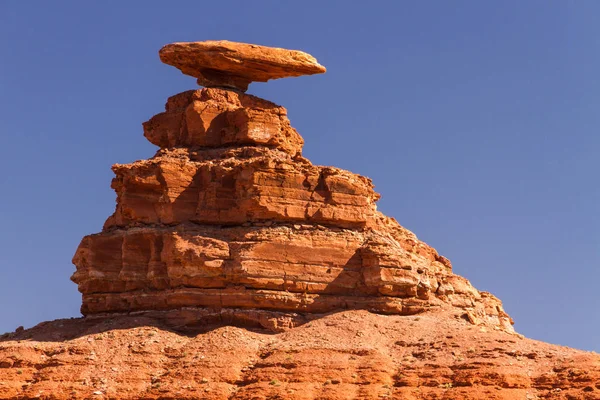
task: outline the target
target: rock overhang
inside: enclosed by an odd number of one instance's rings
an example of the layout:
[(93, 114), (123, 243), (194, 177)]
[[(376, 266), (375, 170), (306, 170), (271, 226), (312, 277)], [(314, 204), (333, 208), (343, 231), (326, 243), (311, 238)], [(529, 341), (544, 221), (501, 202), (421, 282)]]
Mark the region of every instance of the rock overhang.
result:
[(301, 51), (278, 48), (222, 40), (220, 41), (185, 42), (170, 43), (159, 50), (160, 59), (165, 63), (176, 67), (184, 74), (197, 78), (199, 85), (209, 87), (228, 88), (245, 92), (251, 82), (266, 82), (273, 79), (318, 74), (326, 72), (326, 68), (319, 64), (315, 58), (309, 54)]

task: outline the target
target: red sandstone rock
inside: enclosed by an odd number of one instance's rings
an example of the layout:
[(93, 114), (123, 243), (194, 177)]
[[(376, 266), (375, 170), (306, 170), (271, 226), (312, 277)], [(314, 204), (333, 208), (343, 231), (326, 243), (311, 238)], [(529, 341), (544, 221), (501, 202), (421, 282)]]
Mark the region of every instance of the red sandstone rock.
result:
[(302, 138), (290, 125), (285, 108), (257, 97), (220, 89), (205, 89), (201, 90), (183, 92), (168, 99), (165, 112), (156, 115), (144, 124), (144, 135), (152, 143), (162, 148), (178, 147), (199, 148), (211, 148), (233, 146), (244, 146), (261, 145), (282, 150), (293, 156), (300, 154), (303, 144)]
[(297, 322), (293, 314), (320, 313), (359, 308), (389, 314), (412, 315), (439, 309), (447, 310), (448, 314), (469, 319), (472, 323), (512, 332), (511, 320), (495, 297), (478, 291), (465, 279), (452, 274), (450, 262), (393, 220), (378, 213), (375, 204), (379, 197), (369, 179), (336, 168), (315, 166), (300, 156), (302, 140), (285, 117), (285, 109), (258, 98), (221, 89), (211, 88), (181, 93), (168, 99), (166, 110), (145, 124), (145, 137), (163, 148), (151, 159), (112, 167), (116, 174), (112, 186), (117, 193), (117, 210), (106, 222), (102, 233), (85, 237), (73, 259), (77, 269), (73, 277), (83, 295), (82, 311), (85, 315), (133, 311), (175, 311), (184, 307), (203, 307), (211, 309), (256, 309), (282, 313)]
[(176, 67), (186, 74), (197, 78), (200, 85), (208, 87), (227, 87), (245, 91), (250, 83), (254, 81), (264, 82), (273, 79), (323, 73), (327, 70), (318, 63), (316, 59), (309, 54), (299, 51), (226, 41), (206, 41), (202, 42), (185, 42), (168, 44), (159, 51), (160, 58), (165, 63)]
[[(117, 206), (100, 233), (84, 237), (73, 259), (77, 271), (72, 276), (83, 295), (83, 319), (51, 322), (0, 337), (0, 398), (81, 399), (85, 398), (162, 399), (348, 399), (600, 399), (600, 356), (526, 339), (513, 332), (512, 321), (494, 295), (476, 290), (465, 278), (453, 274), (451, 262), (392, 219), (378, 212), (375, 204), (379, 197), (369, 179), (334, 167), (315, 166), (301, 156), (303, 140), (290, 125), (284, 108), (256, 97), (215, 87), (178, 94), (168, 100), (165, 111), (144, 124), (144, 136), (161, 148), (153, 158), (113, 167)], [(298, 73), (305, 60), (278, 71), (284, 52), (229, 45), (210, 50), (197, 44), (167, 47), (160, 55), (212, 85), (243, 87), (246, 82)], [(235, 70), (238, 62), (248, 69)]]
[(72, 277), (84, 294), (82, 312), (87, 315), (95, 313), (177, 309), (181, 307), (252, 308), (295, 313), (320, 313), (346, 309), (362, 309), (389, 314), (411, 315), (426, 312), (434, 308), (447, 308), (457, 317), (469, 315), (476, 316), (478, 324), (512, 331), (511, 321), (495, 297), (477, 291), (464, 279), (452, 274), (449, 267), (441, 263), (435, 251), (419, 254), (414, 251), (427, 245), (415, 241), (414, 235), (394, 236), (376, 231), (333, 230), (306, 224), (301, 226), (275, 224), (267, 227), (200, 227), (188, 224), (161, 228), (152, 227), (120, 229), (86, 237), (73, 258), (78, 270)]
[[(107, 221), (105, 228), (154, 223), (175, 224), (189, 221), (200, 224), (237, 225), (249, 222), (269, 221), (280, 222), (306, 222), (327, 224), (340, 227), (363, 227), (373, 220), (376, 213), (374, 202), (379, 198), (368, 179), (334, 168), (316, 167), (302, 159), (292, 159), (284, 153), (275, 150), (247, 148), (243, 149), (233, 149), (211, 154), (218, 155), (217, 159), (208, 158), (201, 152), (165, 151), (150, 160), (124, 165), (115, 165), (113, 169), (117, 175), (112, 184), (118, 196), (116, 213)], [(193, 161), (198, 156), (201, 161)]]
[(500, 331), (475, 326), (463, 319), (456, 319), (439, 310), (415, 316), (381, 315), (355, 310), (319, 316), (310, 322), (278, 334), (264, 330), (222, 325), (231, 323), (237, 311), (237, 326), (248, 326), (241, 311), (230, 310), (212, 316), (202, 313), (204, 326), (180, 332), (172, 331), (173, 324), (165, 325), (165, 316), (155, 312), (138, 315), (114, 315), (44, 323), (32, 329), (0, 337), (0, 399), (223, 399), (276, 399), (304, 400), (315, 399), (344, 400), (348, 399), (507, 400), (534, 399), (571, 400), (592, 400), (600, 398), (600, 355), (543, 343)]

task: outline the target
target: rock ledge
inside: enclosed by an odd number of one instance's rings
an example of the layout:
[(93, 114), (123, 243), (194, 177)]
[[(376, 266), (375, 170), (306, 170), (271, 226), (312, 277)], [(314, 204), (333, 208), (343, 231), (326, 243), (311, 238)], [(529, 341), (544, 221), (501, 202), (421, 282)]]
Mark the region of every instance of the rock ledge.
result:
[(185, 74), (197, 78), (199, 85), (209, 87), (232, 88), (243, 92), (247, 90), (249, 84), (254, 81), (263, 82), (274, 79), (323, 73), (327, 70), (318, 63), (316, 59), (310, 55), (301, 51), (269, 47), (251, 44), (223, 41), (183, 42), (168, 44), (159, 51), (160, 58), (164, 63), (174, 66), (179, 69)]

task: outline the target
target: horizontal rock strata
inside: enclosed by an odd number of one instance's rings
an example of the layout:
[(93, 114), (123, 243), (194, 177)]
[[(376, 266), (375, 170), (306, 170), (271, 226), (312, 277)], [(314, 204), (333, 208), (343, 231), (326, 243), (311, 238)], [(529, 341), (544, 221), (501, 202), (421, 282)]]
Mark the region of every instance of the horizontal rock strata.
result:
[(293, 314), (315, 314), (350, 309), (364, 309), (379, 313), (410, 315), (441, 308), (475, 323), (512, 331), (511, 320), (495, 297), (478, 291), (465, 279), (452, 273), (450, 262), (393, 220), (378, 213), (375, 204), (379, 197), (369, 179), (337, 168), (315, 166), (301, 156), (303, 140), (290, 125), (284, 108), (253, 96), (216, 88), (207, 88), (176, 95), (167, 100), (166, 111), (144, 123), (145, 137), (161, 148), (152, 159), (112, 167), (116, 175), (112, 185), (118, 195), (115, 213), (106, 221), (103, 232), (83, 238), (73, 260), (78, 269), (72, 277), (83, 294), (82, 312), (86, 315), (135, 311), (164, 311), (188, 308), (260, 310)]
[(303, 139), (290, 125), (285, 108), (251, 95), (243, 95), (233, 91), (214, 89), (190, 90), (168, 98), (165, 112), (156, 115), (144, 124), (144, 135), (152, 143), (162, 148), (181, 147), (192, 147), (213, 148), (246, 145), (256, 145), (279, 149), (293, 156), (300, 153), (303, 145)]
[(175, 224), (188, 221), (204, 224), (232, 225), (262, 221), (297, 222), (305, 221), (343, 227), (366, 226), (376, 213), (374, 203), (378, 197), (373, 191), (369, 180), (335, 168), (315, 167), (302, 158), (293, 159), (283, 152), (266, 148), (236, 148), (220, 152), (204, 152), (164, 151), (151, 160), (124, 165), (115, 165), (113, 169), (117, 175), (112, 184), (118, 195), (118, 204), (116, 212), (106, 223), (105, 228), (143, 223)]
[(315, 166), (301, 155), (303, 140), (290, 125), (285, 108), (242, 92), (250, 82), (325, 71), (306, 53), (226, 42), (176, 43), (161, 49), (161, 59), (198, 78), (199, 84), (213, 87), (180, 93), (168, 99), (165, 110), (144, 123), (144, 137), (161, 148), (152, 159), (113, 166), (117, 206), (100, 233), (84, 236), (73, 259), (77, 271), (72, 276), (83, 296), (82, 318), (54, 321), (0, 335), (0, 399), (311, 399), (506, 400), (523, 399), (600, 400), (600, 355), (529, 340), (514, 332), (511, 319), (495, 296), (475, 289), (466, 279), (453, 274), (451, 262), (376, 208), (377, 195), (369, 179), (338, 168)]
[(451, 273), (449, 263), (409, 234), (395, 238), (375, 230), (358, 231), (349, 229), (334, 229), (312, 225), (278, 225), (224, 228), (189, 224), (172, 227), (148, 227), (111, 230), (101, 234), (88, 236), (82, 242), (74, 259), (79, 268), (73, 277), (84, 294), (82, 313), (114, 312), (173, 309), (178, 307), (199, 306), (218, 308), (256, 308), (282, 311), (320, 313), (346, 309), (366, 309), (380, 313), (415, 314), (448, 304), (457, 308), (457, 312), (470, 313), (486, 323), (510, 329), (510, 319), (502, 310), (500, 302), (491, 295), (476, 291), (467, 280)]
[(323, 73), (327, 70), (318, 63), (316, 59), (309, 54), (299, 51), (226, 41), (205, 41), (201, 42), (186, 42), (172, 43), (163, 47), (159, 52), (162, 61), (179, 69), (185, 74), (197, 78), (199, 85), (209, 87), (225, 87), (245, 91), (250, 83), (254, 81), (263, 82), (274, 79)]

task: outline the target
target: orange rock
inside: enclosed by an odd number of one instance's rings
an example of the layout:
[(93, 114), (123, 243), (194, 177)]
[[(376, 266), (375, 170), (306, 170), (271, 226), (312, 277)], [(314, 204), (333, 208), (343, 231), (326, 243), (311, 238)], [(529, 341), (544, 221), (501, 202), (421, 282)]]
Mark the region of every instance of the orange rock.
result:
[[(453, 273), (451, 262), (375, 207), (379, 197), (369, 179), (341, 169), (315, 166), (301, 156), (303, 140), (290, 125), (284, 108), (256, 97), (216, 87), (176, 94), (167, 101), (166, 110), (143, 125), (146, 138), (161, 148), (153, 158), (113, 167), (117, 206), (100, 233), (84, 237), (73, 259), (77, 271), (72, 276), (83, 296), (82, 319), (55, 321), (0, 336), (0, 398), (76, 399), (99, 398), (241, 399), (256, 398), (316, 399), (379, 398), (414, 399), (600, 399), (600, 356), (530, 340), (514, 333), (513, 322), (495, 296), (475, 289), (468, 280)], [(295, 64), (272, 67), (284, 61), (285, 51), (234, 44), (218, 45), (172, 45), (160, 53), (189, 73), (199, 70), (202, 83), (243, 88), (248, 81), (287, 76), (302, 69)]]
[(152, 159), (131, 164), (112, 166), (117, 176), (112, 184), (118, 195), (116, 213), (105, 223), (105, 228), (148, 223), (174, 224), (188, 221), (203, 224), (237, 225), (249, 222), (271, 221), (320, 223), (340, 227), (364, 227), (372, 220), (376, 213), (374, 202), (379, 198), (368, 179), (334, 168), (315, 167), (304, 159), (293, 159), (284, 153), (266, 148), (238, 148), (215, 152), (191, 152), (180, 150), (164, 150)]
[(408, 237), (375, 230), (323, 229), (307, 223), (297, 227), (287, 224), (227, 228), (183, 224), (172, 227), (143, 227), (111, 230), (84, 238), (73, 260), (78, 268), (72, 279), (78, 284), (83, 296), (82, 312), (86, 315), (99, 313), (153, 310), (172, 310), (184, 307), (193, 307), (258, 309), (296, 313), (321, 313), (353, 308), (388, 314), (409, 315), (423, 313), (435, 308), (444, 309), (459, 319), (477, 315), (477, 324), (512, 332), (512, 322), (495, 296), (481, 294), (465, 280), (452, 274), (450, 269), (432, 257), (404, 250), (398, 242), (415, 239), (411, 233)]
[(177, 67), (185, 74), (197, 78), (199, 86), (232, 88), (242, 91), (246, 91), (249, 84), (254, 81), (263, 82), (274, 79), (322, 73), (326, 72), (325, 67), (321, 66), (314, 57), (306, 53), (299, 51), (226, 41), (206, 41), (202, 42), (184, 42), (168, 44), (159, 51), (160, 58), (164, 63)]
[[(440, 309), (416, 316), (381, 315), (355, 310), (316, 316), (308, 320), (297, 314), (293, 320), (276, 313), (260, 310), (221, 309), (217, 310), (185, 308), (179, 311), (146, 312), (142, 314), (120, 315), (114, 314), (44, 323), (29, 330), (0, 336), (0, 399), (88, 399), (92, 398), (145, 399), (257, 399), (278, 398), (294, 400), (324, 399), (329, 400), (362, 399), (466, 400), (492, 399), (509, 400), (521, 399), (592, 400), (600, 398), (600, 355), (548, 344), (492, 329), (485, 331), (463, 319), (455, 319)], [(180, 327), (193, 321), (197, 324), (184, 330)]]
[(165, 111), (144, 124), (145, 137), (162, 148), (153, 158), (113, 167), (116, 177), (111, 184), (117, 193), (116, 211), (106, 222), (102, 233), (85, 237), (72, 260), (78, 268), (73, 277), (83, 295), (82, 314), (181, 310), (187, 307), (218, 309), (252, 309), (283, 313), (294, 320), (290, 315), (360, 309), (389, 314), (413, 315), (437, 308), (480, 325), (512, 332), (512, 321), (496, 298), (479, 292), (465, 279), (452, 274), (450, 262), (393, 220), (378, 213), (375, 204), (379, 197), (369, 179), (337, 168), (315, 166), (300, 155), (303, 140), (290, 125), (284, 108), (256, 97), (215, 87), (173, 95), (167, 102)]
[(199, 148), (211, 148), (233, 146), (257, 145), (280, 149), (294, 156), (301, 153), (303, 142), (302, 138), (290, 125), (285, 108), (257, 97), (220, 89), (205, 89), (194, 91), (187, 91), (171, 97), (167, 102), (165, 112), (156, 115), (144, 124), (144, 135), (152, 143), (162, 148), (178, 147)]

